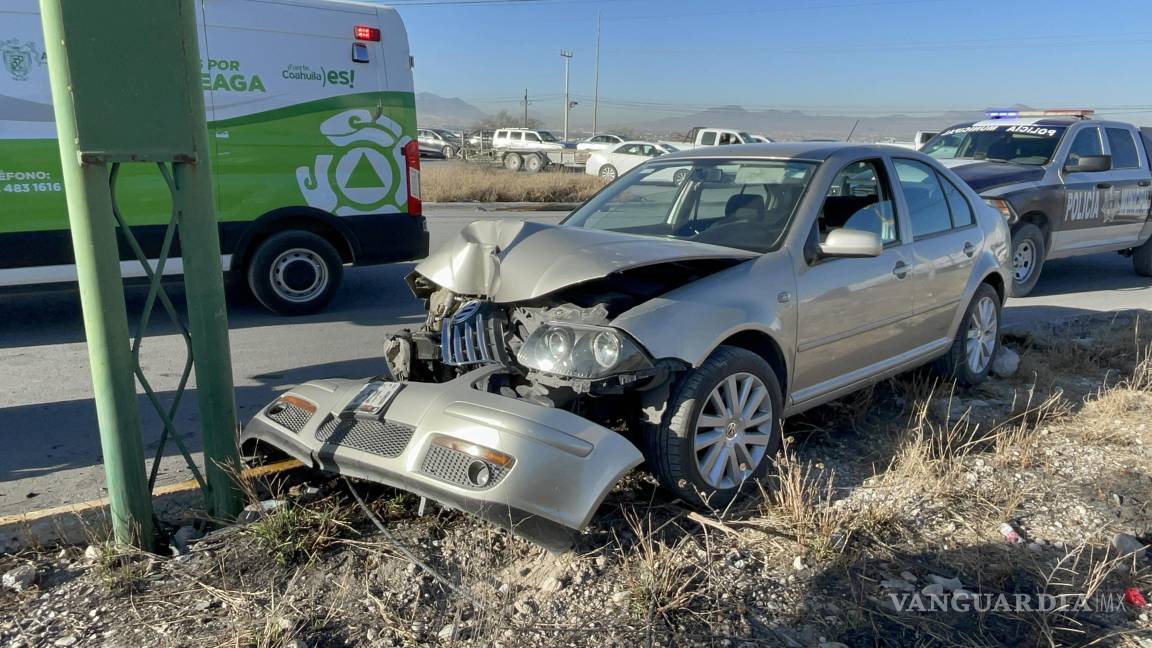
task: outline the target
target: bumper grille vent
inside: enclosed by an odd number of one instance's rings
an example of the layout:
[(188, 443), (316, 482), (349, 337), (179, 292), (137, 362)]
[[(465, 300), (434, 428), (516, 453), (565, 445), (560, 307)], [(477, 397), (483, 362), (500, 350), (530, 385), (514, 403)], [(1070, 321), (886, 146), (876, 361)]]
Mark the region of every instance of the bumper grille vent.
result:
[(300, 432), (311, 418), (312, 414), (297, 406), (286, 402), (281, 401), (276, 403), (266, 411), (267, 417), (282, 426), (295, 433)]
[[(421, 467), (421, 472), (457, 486), (477, 490), (483, 490), (491, 488), (501, 481), (507, 470), (503, 467), (482, 460), (469, 454), (438, 445), (432, 444), (428, 449)], [(469, 478), (469, 466), (479, 460), (487, 465), (491, 475), (487, 483), (483, 486), (476, 486)]]
[(330, 418), (317, 430), (316, 439), (323, 442), (353, 448), (388, 458), (398, 457), (406, 448), (415, 430), (413, 426), (386, 420), (382, 421), (351, 418)]

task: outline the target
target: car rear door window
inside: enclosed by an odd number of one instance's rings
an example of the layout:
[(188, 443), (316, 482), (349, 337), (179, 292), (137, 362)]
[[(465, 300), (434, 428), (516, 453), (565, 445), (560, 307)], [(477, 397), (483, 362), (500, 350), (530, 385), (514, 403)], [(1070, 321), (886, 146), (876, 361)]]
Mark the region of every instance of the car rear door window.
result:
[(919, 161), (904, 159), (893, 160), (897, 177), (908, 207), (913, 237), (920, 238), (950, 230), (952, 226), (950, 210), (942, 187), (936, 173), (933, 169)]
[(949, 180), (937, 174), (940, 180), (944, 190), (944, 194), (951, 214), (953, 227), (959, 228), (975, 224), (974, 213), (970, 204), (961, 191)]
[(829, 189), (817, 223), (820, 242), (824, 241), (830, 231), (839, 228), (854, 229), (875, 233), (885, 245), (894, 244), (899, 241), (899, 231), (887, 182), (881, 170), (883, 164), (878, 160), (863, 160), (848, 165), (838, 172)]
[(1126, 168), (1138, 168), (1140, 164), (1136, 146), (1131, 133), (1127, 129), (1117, 128), (1107, 128), (1106, 133), (1111, 151), (1113, 168), (1119, 169)]

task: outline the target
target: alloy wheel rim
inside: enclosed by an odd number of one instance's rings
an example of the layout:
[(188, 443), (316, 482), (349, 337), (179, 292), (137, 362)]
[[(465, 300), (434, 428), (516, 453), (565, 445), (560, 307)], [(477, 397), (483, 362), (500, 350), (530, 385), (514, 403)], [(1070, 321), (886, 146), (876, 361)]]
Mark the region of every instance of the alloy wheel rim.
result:
[(604, 167), (601, 171), (601, 178), (610, 181), (615, 179), (616, 175), (615, 171), (610, 167)]
[(290, 302), (301, 303), (314, 299), (325, 290), (329, 281), (328, 269), (323, 259), (314, 251), (303, 248), (293, 248), (283, 252), (274, 259), (270, 269), (270, 282), (275, 293), (280, 297)]
[(696, 420), (693, 438), (696, 466), (701, 478), (711, 487), (722, 490), (737, 487), (750, 477), (766, 456), (771, 439), (774, 412), (768, 389), (758, 377), (750, 373), (742, 372), (728, 376), (713, 388)]
[(1014, 250), (1013, 259), (1014, 278), (1017, 283), (1024, 283), (1030, 276), (1034, 268), (1036, 255), (1034, 246), (1032, 242), (1026, 240), (1020, 242)]
[(968, 368), (973, 372), (978, 374), (983, 372), (990, 365), (996, 344), (998, 325), (996, 308), (992, 299), (986, 296), (981, 298), (972, 312), (970, 319), (966, 337), (966, 353)]

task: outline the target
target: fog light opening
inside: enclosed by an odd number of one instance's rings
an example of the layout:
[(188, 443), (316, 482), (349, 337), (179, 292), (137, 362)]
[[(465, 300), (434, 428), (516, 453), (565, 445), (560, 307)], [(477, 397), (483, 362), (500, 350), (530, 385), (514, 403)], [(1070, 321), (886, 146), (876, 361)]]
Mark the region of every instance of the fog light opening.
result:
[(472, 485), (481, 488), (487, 486), (491, 479), (492, 475), (491, 469), (487, 463), (481, 460), (477, 460), (470, 463), (467, 469), (467, 475), (469, 480)]

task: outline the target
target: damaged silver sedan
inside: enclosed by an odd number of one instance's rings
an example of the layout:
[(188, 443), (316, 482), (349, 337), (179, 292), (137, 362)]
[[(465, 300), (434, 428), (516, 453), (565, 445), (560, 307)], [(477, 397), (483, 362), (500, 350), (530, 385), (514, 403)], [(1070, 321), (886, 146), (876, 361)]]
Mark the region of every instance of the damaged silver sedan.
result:
[(907, 369), (930, 363), (965, 386), (985, 380), (997, 348), (1008, 266), (1008, 231), (1003, 219), (952, 173), (922, 154), (888, 147), (808, 142), (705, 149), (660, 157), (619, 178), (557, 226), (526, 222), (478, 220), (417, 266), (407, 281), (428, 308), (423, 326), (390, 336), (384, 344), (388, 373), (368, 381), (318, 380), (295, 387), (265, 408), (244, 428), (243, 439), (268, 443), (320, 469), (389, 484), (483, 517), (552, 548), (562, 547), (587, 523), (618, 478), (644, 462), (669, 492), (697, 506), (722, 507), (768, 470), (781, 442), (781, 419)]

